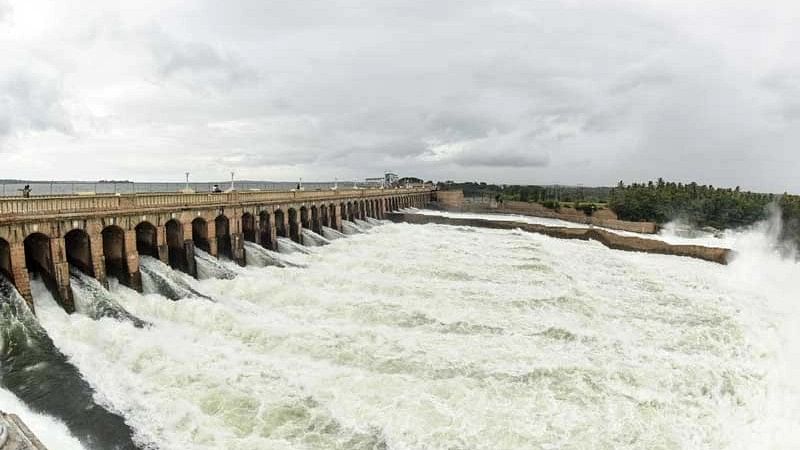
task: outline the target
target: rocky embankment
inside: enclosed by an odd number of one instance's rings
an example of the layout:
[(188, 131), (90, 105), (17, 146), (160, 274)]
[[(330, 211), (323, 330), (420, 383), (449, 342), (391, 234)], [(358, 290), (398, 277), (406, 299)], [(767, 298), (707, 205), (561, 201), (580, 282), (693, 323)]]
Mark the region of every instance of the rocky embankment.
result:
[(733, 252), (729, 249), (691, 245), (676, 245), (653, 239), (649, 239), (630, 236), (623, 236), (606, 230), (594, 228), (575, 228), (555, 227), (519, 222), (484, 219), (456, 218), (429, 215), (402, 213), (393, 213), (386, 216), (390, 220), (396, 222), (403, 222), (415, 224), (425, 224), (430, 223), (459, 226), (467, 226), (498, 229), (519, 229), (529, 232), (542, 234), (557, 238), (566, 239), (595, 240), (612, 249), (689, 257), (726, 265)]

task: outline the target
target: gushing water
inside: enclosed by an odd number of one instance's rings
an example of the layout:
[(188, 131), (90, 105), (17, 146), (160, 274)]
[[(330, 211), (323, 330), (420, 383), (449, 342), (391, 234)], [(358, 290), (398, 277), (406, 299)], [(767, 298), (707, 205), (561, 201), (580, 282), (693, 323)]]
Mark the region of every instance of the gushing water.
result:
[(326, 227), (323, 226), (322, 230), (325, 238), (331, 241), (337, 239), (345, 238), (347, 236), (346, 235), (332, 228)]
[(150, 294), (158, 294), (170, 299), (175, 300), (195, 296), (193, 297), (208, 298), (203, 294), (193, 287), (194, 281), (187, 275), (174, 270), (159, 260), (149, 256), (140, 256), (140, 269), (144, 292)]
[(373, 225), (367, 221), (362, 220), (358, 219), (354, 219), (354, 223), (361, 229), (364, 230), (368, 230), (374, 227), (373, 226)]
[(279, 253), (271, 251), (257, 244), (249, 242), (245, 242), (246, 256), (248, 266), (267, 267), (267, 266), (286, 267), (303, 267), (303, 265), (290, 261), (288, 257)]
[[(9, 406), (13, 406), (16, 398), (36, 414), (29, 414), (25, 411), (10, 411), (22, 413), (25, 418), (32, 417), (35, 421), (30, 425), (54, 423), (55, 429), (34, 429), (47, 442), (64, 443), (64, 447), (56, 446), (50, 448), (76, 447), (73, 435), (88, 449), (135, 449), (140, 447), (134, 443), (132, 430), (127, 426), (121, 417), (95, 401), (95, 392), (81, 376), (77, 369), (54, 344), (10, 282), (0, 275), (0, 385), (14, 395), (0, 391), (0, 399), (10, 398)], [(54, 308), (60, 308), (40, 280), (33, 279), (31, 285), (36, 300), (47, 299)], [(64, 423), (71, 431), (71, 435), (67, 435), (60, 423)], [(53, 418), (46, 418), (41, 415), (46, 414)], [(4, 401), (1, 410), (7, 407)]]
[(197, 267), (197, 274), (199, 279), (232, 279), (236, 277), (239, 271), (234, 263), (217, 258), (198, 248), (195, 248), (195, 259)]
[(278, 237), (277, 241), (278, 243), (278, 248), (279, 252), (288, 254), (295, 253), (311, 254), (312, 251), (310, 249), (287, 238), (282, 237)]
[(308, 246), (320, 246), (330, 244), (330, 240), (327, 239), (311, 230), (307, 229), (302, 229), (303, 239), (303, 243)]
[[(94, 321), (80, 315), (67, 317), (49, 298), (43, 298), (41, 323), (108, 405), (121, 412), (138, 433), (166, 449), (462, 449), (570, 449), (797, 448), (800, 408), (796, 376), (800, 367), (800, 316), (792, 288), (800, 273), (797, 263), (780, 257), (767, 227), (740, 235), (737, 257), (728, 267), (679, 257), (613, 251), (596, 242), (566, 241), (518, 231), (427, 225), (389, 224), (350, 239), (339, 239), (302, 257), (308, 268), (266, 267), (244, 271), (231, 280), (208, 279), (196, 285), (216, 301), (190, 298), (175, 303), (159, 295), (140, 295), (129, 291), (116, 298), (129, 312), (154, 324), (141, 329), (107, 320)], [(150, 269), (164, 279), (173, 279), (169, 267), (150, 263)]]
[(351, 235), (365, 232), (365, 230), (359, 227), (356, 223), (346, 220), (342, 220), (342, 230), (345, 235)]
[(70, 267), (70, 284), (74, 295), (76, 310), (80, 313), (84, 314), (93, 319), (98, 319), (106, 317), (122, 321), (127, 321), (138, 327), (142, 327), (148, 324), (131, 314), (115, 300), (112, 294), (99, 283), (96, 279), (85, 274), (76, 268)]

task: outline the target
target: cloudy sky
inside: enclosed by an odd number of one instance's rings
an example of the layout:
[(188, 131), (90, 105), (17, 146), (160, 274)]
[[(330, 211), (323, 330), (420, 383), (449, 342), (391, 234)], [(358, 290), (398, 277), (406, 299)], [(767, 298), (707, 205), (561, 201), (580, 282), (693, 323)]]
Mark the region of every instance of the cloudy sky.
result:
[(679, 0), (434, 0), (127, 0), (0, 0), (0, 178), (181, 180), (186, 169), (197, 179), (225, 179), (233, 169), (239, 178), (275, 180), (353, 179), (379, 175), (385, 170), (432, 179), (481, 180), (512, 183), (612, 184), (619, 180), (664, 178), (775, 191), (800, 191), (800, 1)]

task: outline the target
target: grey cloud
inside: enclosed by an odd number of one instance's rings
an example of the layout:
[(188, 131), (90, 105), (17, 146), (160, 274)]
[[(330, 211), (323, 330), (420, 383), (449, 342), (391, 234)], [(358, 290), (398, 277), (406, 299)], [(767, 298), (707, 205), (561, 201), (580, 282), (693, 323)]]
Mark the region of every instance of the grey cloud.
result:
[[(674, 178), (775, 190), (800, 190), (792, 169), (800, 163), (800, 157), (793, 147), (798, 141), (800, 56), (780, 49), (800, 37), (792, 18), (800, 18), (800, 8), (788, 2), (757, 10), (730, 8), (724, 0), (651, 2), (620, 0), (530, 2), (523, 0), (380, 0), (374, 1), (262, 0), (172, 0), (164, 7), (78, 0), (75, 8), (43, 13), (66, 14), (49, 19), (60, 26), (29, 39), (0, 41), (0, 48), (19, 48), (21, 58), (46, 58), (63, 73), (64, 84), (31, 85), (32, 96), (6, 86), (0, 93), (3, 110), (23, 113), (0, 113), (0, 133), (48, 128), (69, 132), (71, 119), (64, 97), (83, 104), (110, 126), (80, 134), (80, 151), (68, 140), (59, 141), (64, 156), (94, 149), (108, 155), (102, 164), (84, 164), (61, 176), (110, 178), (109, 170), (129, 171), (152, 178), (152, 166), (175, 167), (175, 161), (186, 161), (196, 175), (219, 178), (217, 171), (235, 169), (255, 179), (302, 175), (304, 179), (361, 176), (389, 169), (433, 179), (478, 178), (496, 182), (613, 184), (619, 179)], [(30, 132), (14, 146), (32, 153), (42, 141)], [(144, 161), (139, 164), (127, 157), (134, 151)], [(0, 79), (10, 79), (7, 71), (0, 66)]]
[(0, 78), (0, 136), (8, 136), (16, 132), (53, 130), (66, 134), (74, 134), (73, 123), (65, 106), (64, 97), (61, 81), (46, 74), (38, 73), (24, 69), (18, 69)]
[(149, 31), (150, 46), (157, 65), (157, 70), (163, 77), (180, 81), (193, 88), (206, 90), (209, 86), (224, 91), (249, 84), (258, 80), (258, 73), (247, 65), (234, 51), (216, 48), (204, 42), (179, 40), (157, 28)]

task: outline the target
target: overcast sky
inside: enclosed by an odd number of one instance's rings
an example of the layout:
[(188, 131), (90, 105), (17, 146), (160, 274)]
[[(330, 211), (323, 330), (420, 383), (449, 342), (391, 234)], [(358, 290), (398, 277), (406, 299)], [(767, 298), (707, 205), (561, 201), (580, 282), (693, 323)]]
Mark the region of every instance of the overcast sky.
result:
[(194, 179), (226, 179), (233, 169), (239, 178), (267, 180), (325, 180), (379, 176), (385, 170), (436, 180), (480, 180), (511, 183), (612, 184), (616, 182), (663, 178), (774, 191), (800, 191), (800, 1), (664, 0), (509, 1), (505, 0), (225, 0), (0, 0), (0, 178), (180, 180), (188, 169)]

